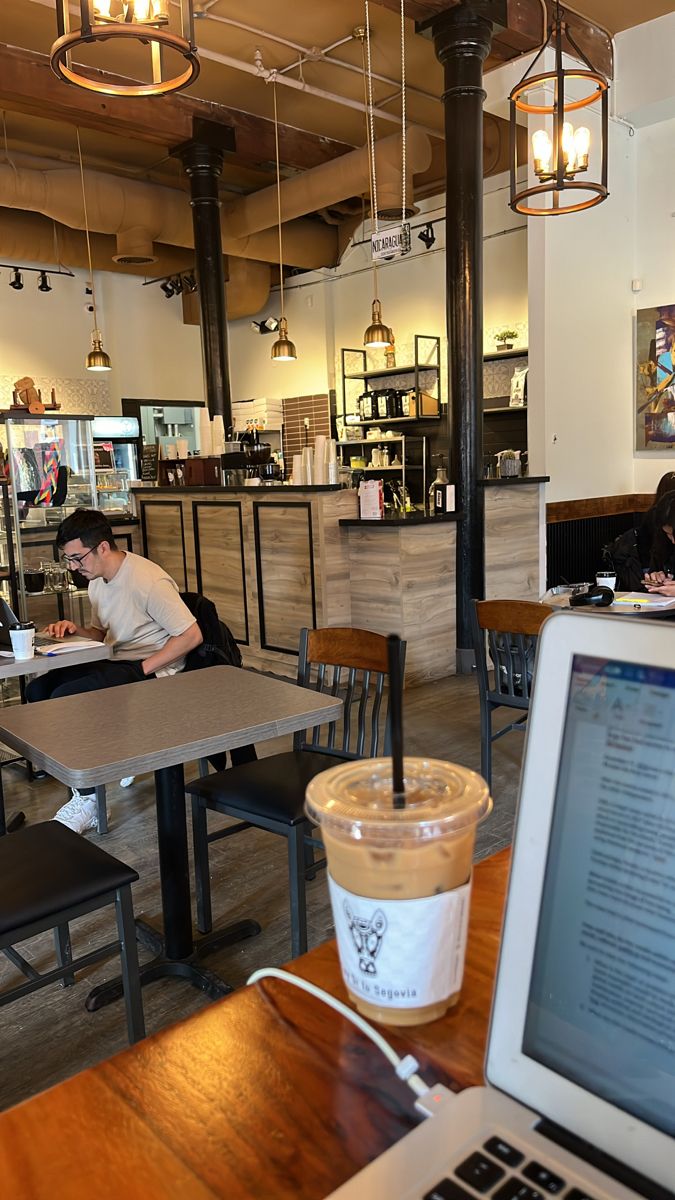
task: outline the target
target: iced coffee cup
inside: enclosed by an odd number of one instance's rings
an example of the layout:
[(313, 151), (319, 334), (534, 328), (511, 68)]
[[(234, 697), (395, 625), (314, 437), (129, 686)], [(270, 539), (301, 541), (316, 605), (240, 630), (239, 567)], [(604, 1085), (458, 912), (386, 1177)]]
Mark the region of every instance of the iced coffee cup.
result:
[(351, 761), (322, 773), (308, 785), (305, 809), (310, 819), (320, 826), (327, 857), (330, 893), (343, 978), (354, 1006), (367, 1018), (388, 1025), (418, 1025), (441, 1017), (458, 998), (462, 980), (469, 911), (473, 851), (477, 824), (491, 811), (491, 801), (486, 783), (479, 775), (454, 763), (418, 758), (404, 758), (405, 808), (394, 807), (391, 759)]

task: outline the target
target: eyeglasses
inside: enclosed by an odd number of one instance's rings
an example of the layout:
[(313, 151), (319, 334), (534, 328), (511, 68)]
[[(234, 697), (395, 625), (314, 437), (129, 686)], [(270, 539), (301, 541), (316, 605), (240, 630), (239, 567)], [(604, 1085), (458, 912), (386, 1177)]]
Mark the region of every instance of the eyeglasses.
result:
[(91, 553), (98, 548), (99, 542), (97, 545), (91, 548), (84, 555), (70, 555), (64, 554), (60, 557), (65, 565), (72, 565), (78, 568)]

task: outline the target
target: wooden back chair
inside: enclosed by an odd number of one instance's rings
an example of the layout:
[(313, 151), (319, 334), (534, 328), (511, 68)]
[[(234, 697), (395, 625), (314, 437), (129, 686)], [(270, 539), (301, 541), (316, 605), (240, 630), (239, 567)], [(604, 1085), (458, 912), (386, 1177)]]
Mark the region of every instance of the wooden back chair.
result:
[[(508, 732), (518, 729), (524, 730), (532, 692), (537, 638), (544, 620), (555, 610), (549, 606), (535, 602), (516, 600), (474, 601), (472, 612), (473, 636), (481, 715), (481, 772), (491, 788), (492, 780), (492, 743)], [(503, 706), (523, 711), (521, 717), (493, 733), (492, 728), (492, 714), (495, 709)]]
[[(288, 868), (293, 958), (307, 949), (305, 881), (326, 863), (313, 861), (313, 848), (322, 844), (311, 836), (312, 827), (304, 812), (305, 788), (316, 775), (346, 760), (384, 755), (389, 752), (388, 696), (385, 704), (385, 684), (388, 678), (387, 637), (365, 630), (338, 627), (301, 631), (297, 680), (299, 685), (345, 698), (341, 716), (329, 724), (295, 733), (292, 750), (207, 775), (186, 785), (191, 796), (198, 926), (204, 934), (212, 929), (212, 918), (208, 848), (210, 843), (254, 826), (285, 837), (288, 844)], [(209, 833), (206, 816), (209, 811), (240, 818), (240, 823)], [(401, 675), (404, 667), (405, 643), (401, 647)]]

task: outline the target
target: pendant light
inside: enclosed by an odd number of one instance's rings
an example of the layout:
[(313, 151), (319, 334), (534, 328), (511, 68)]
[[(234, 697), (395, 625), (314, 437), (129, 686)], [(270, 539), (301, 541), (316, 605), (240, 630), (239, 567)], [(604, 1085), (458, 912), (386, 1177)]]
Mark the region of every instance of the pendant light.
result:
[[(578, 212), (595, 206), (607, 198), (608, 79), (591, 64), (574, 40), (562, 6), (556, 2), (546, 41), (523, 78), (512, 90), (510, 96), (510, 206), (514, 211), (527, 215), (556, 215)], [(517, 183), (517, 112), (545, 117), (544, 127), (535, 130), (532, 137), (533, 169), (538, 183), (519, 189)], [(588, 174), (592, 133), (582, 124), (575, 129), (570, 116), (600, 101), (601, 144), (599, 148), (600, 178), (595, 180)], [(553, 69), (535, 74), (537, 61), (550, 45), (554, 48), (555, 62)], [(566, 41), (582, 65), (566, 69), (563, 65), (563, 33)], [(542, 103), (539, 97), (529, 97), (532, 90), (553, 89), (552, 103)]]
[[(198, 77), (200, 68), (194, 37), (194, 18), (191, 0), (178, 0), (179, 32), (170, 30), (170, 0), (76, 0), (79, 11), (79, 28), (71, 28), (70, 0), (56, 0), (57, 39), (51, 47), (50, 60), (53, 71), (60, 78), (89, 92), (118, 97), (158, 96), (185, 89)], [(116, 43), (125, 41), (151, 48), (152, 83), (114, 83), (82, 74), (79, 64), (72, 63), (72, 54), (85, 46), (100, 43)], [(166, 62), (175, 56), (182, 60), (176, 74), (165, 76)]]
[[(370, 39), (369, 3), (365, 0), (365, 26), (361, 38), (365, 102), (371, 217), (376, 234), (378, 231), (377, 186), (376, 177), (375, 150)], [(383, 322), (381, 301), (378, 296), (378, 280), (376, 263), (373, 259), (373, 297), (371, 313), (371, 322), (364, 334), (363, 344), (366, 349), (386, 348), (394, 342), (393, 330)], [(405, 176), (403, 186), (405, 199)]]
[(296, 347), (293, 342), (289, 339), (287, 322), (284, 313), (284, 286), (283, 263), (282, 228), (281, 203), (280, 158), (279, 150), (276, 75), (273, 82), (274, 116), (277, 190), (278, 226), (279, 254), (280, 288), (280, 303), (281, 313), (279, 323), (279, 337), (274, 343), (271, 350), (271, 358), (273, 362), (289, 362), (296, 361), (297, 357)]
[(98, 325), (94, 275), (92, 265), (91, 252), (86, 200), (86, 195), (79, 128), (76, 128), (77, 143), (81, 182), (86, 241), (93, 313), (92, 348), (85, 360), (85, 368), (89, 371), (96, 372), (111, 371), (111, 366), (110, 358), (103, 348), (101, 335)]

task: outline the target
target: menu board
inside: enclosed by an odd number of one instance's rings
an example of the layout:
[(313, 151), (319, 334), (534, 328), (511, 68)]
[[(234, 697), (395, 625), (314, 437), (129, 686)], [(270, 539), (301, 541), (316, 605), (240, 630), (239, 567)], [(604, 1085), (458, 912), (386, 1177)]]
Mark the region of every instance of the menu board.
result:
[(144, 444), (142, 451), (141, 468), (141, 482), (156, 482), (158, 478), (158, 454), (159, 448), (157, 444)]

